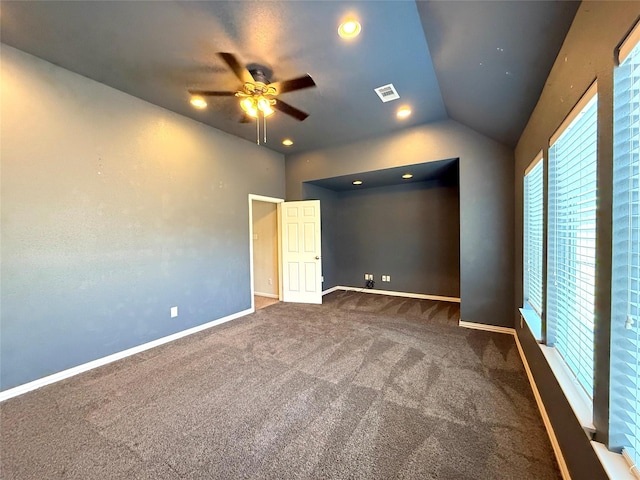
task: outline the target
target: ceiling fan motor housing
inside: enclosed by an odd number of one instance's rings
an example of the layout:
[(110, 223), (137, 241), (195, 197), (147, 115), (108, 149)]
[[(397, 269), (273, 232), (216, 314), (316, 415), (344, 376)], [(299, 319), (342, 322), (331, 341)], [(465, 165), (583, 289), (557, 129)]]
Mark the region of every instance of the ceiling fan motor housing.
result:
[(272, 70), (264, 66), (257, 64), (251, 64), (247, 66), (247, 69), (255, 81), (267, 85), (272, 82), (270, 79), (272, 75)]

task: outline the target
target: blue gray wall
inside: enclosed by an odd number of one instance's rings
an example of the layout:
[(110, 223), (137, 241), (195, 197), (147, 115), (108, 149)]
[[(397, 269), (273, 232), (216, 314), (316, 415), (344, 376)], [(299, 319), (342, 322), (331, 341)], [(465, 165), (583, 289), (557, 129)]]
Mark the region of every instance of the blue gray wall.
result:
[[(410, 184), (337, 192), (333, 204), (324, 202), (322, 208), (334, 220), (329, 226), (333, 242), (330, 248), (323, 248), (323, 267), (327, 260), (338, 266), (334, 269), (337, 285), (364, 287), (364, 273), (374, 273), (376, 289), (455, 297), (459, 297), (459, 207), (457, 177), (454, 185), (445, 181), (418, 182)], [(382, 274), (391, 276), (391, 282), (381, 282)]]
[[(596, 429), (596, 440), (607, 444), (609, 372), (611, 266), (611, 226), (613, 131), (613, 89), (614, 51), (640, 15), (640, 2), (583, 2), (579, 8), (564, 43), (547, 80), (546, 85), (515, 150), (516, 165), (515, 172), (516, 237), (515, 304), (512, 309), (514, 318), (523, 300), (522, 285), (523, 179), (525, 170), (541, 149), (546, 159), (549, 139), (593, 81), (598, 79), (598, 194), (597, 223), (595, 375), (594, 406), (594, 422)], [(608, 479), (546, 361), (526, 325), (522, 329), (517, 321), (517, 332), (557, 437), (572, 478)]]
[[(164, 336), (250, 308), (248, 193), (284, 198), (284, 159), (281, 155), (200, 124), (3, 45), (0, 87), (2, 96), (1, 187), (1, 292), (0, 386), (3, 390)], [(170, 319), (170, 306), (179, 306), (179, 317)]]
[[(513, 154), (512, 150), (454, 121), (444, 121), (424, 125), (367, 141), (290, 156), (286, 157), (287, 200), (303, 199), (303, 183), (307, 181), (445, 159), (459, 158), (460, 282), (461, 316), (463, 320), (499, 326), (513, 327), (514, 321), (511, 300), (514, 296), (513, 283), (514, 255)], [(418, 255), (419, 250), (406, 253)]]
[(336, 254), (339, 248), (337, 242), (337, 237), (338, 227), (336, 214), (338, 207), (338, 193), (331, 190), (314, 185), (304, 183), (303, 188), (302, 200), (320, 200), (321, 204), (321, 237), (322, 259), (323, 290), (327, 290), (335, 286), (340, 285), (339, 280), (340, 265), (338, 265)]

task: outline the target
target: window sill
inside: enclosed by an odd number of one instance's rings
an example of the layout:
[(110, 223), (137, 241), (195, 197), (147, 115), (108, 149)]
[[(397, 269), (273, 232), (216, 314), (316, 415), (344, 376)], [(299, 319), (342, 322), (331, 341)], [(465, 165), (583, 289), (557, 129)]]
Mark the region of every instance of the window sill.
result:
[(557, 380), (576, 416), (587, 436), (591, 439), (595, 431), (595, 427), (593, 423), (593, 408), (591, 400), (580, 386), (560, 355), (555, 348), (544, 345), (540, 345), (541, 350)]
[(536, 341), (541, 342), (542, 340), (542, 322), (540, 316), (533, 310), (529, 308), (520, 308), (519, 310), (522, 317), (529, 328)]
[(605, 470), (609, 478), (619, 480), (637, 480), (639, 477), (633, 474), (629, 465), (622, 455), (609, 451), (606, 446), (600, 443), (592, 441), (591, 444), (594, 450)]
[[(583, 430), (591, 442), (592, 447), (609, 478), (619, 480), (640, 480), (640, 472), (636, 473), (622, 454), (609, 451), (605, 445), (591, 440), (595, 431), (595, 427), (593, 423), (593, 406), (592, 401), (578, 382), (556, 349), (542, 344), (538, 344), (541, 350)], [(520, 308), (522, 318), (537, 341), (542, 342), (540, 318), (534, 310), (526, 308)]]

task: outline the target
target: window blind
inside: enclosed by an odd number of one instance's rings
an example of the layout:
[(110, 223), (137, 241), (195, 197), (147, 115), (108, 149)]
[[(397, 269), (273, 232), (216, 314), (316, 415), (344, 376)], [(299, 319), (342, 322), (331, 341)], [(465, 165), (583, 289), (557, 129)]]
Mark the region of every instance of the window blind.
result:
[(542, 317), (543, 303), (542, 281), (543, 251), (543, 161), (540, 156), (535, 164), (524, 177), (524, 295), (525, 307), (530, 306), (538, 315)]
[(636, 47), (628, 50), (626, 58), (615, 71), (614, 80), (614, 148), (612, 296), (610, 411), (610, 447), (614, 449), (624, 448), (635, 464), (640, 465), (640, 266), (640, 45), (636, 41)]
[(587, 94), (590, 98), (583, 98), (571, 115), (573, 119), (563, 130), (554, 135), (555, 141), (549, 149), (549, 163), (547, 313), (547, 324), (548, 344), (555, 347), (589, 397), (593, 397), (594, 331), (594, 305), (597, 179), (597, 95), (592, 87)]

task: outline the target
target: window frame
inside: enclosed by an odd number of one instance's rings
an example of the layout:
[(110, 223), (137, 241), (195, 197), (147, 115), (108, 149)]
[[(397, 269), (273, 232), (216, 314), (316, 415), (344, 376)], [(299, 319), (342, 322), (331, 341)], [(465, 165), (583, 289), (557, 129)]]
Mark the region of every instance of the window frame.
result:
[[(522, 263), (523, 297), (522, 308), (519, 309), (522, 316), (537, 341), (541, 342), (543, 338), (543, 324), (545, 297), (545, 260), (546, 228), (545, 197), (546, 193), (545, 178), (546, 169), (544, 165), (544, 156), (541, 150), (525, 170), (523, 177), (523, 240), (522, 244), (523, 252)], [(535, 206), (534, 215), (540, 215), (539, 235), (535, 236), (540, 239), (539, 253), (535, 247), (530, 249), (530, 220), (532, 213), (530, 207), (529, 189), (530, 181), (539, 181), (539, 185), (534, 185), (533, 194), (540, 194), (535, 199), (540, 201)], [(539, 259), (535, 259), (539, 262), (539, 275), (530, 276), (530, 255), (532, 254), (539, 254)], [(533, 283), (538, 290), (540, 295), (538, 308), (528, 299), (531, 297), (529, 288)]]
[[(593, 108), (592, 102), (595, 102), (595, 157), (594, 162), (595, 173), (592, 179), (597, 189), (597, 176), (598, 156), (597, 147), (598, 125), (598, 89), (596, 80), (589, 87), (549, 140), (547, 196), (548, 200), (547, 209), (547, 226), (545, 237), (548, 245), (546, 262), (548, 273), (546, 281), (545, 309), (546, 313), (545, 322), (548, 346), (553, 348), (557, 355), (575, 378), (579, 379), (580, 372), (573, 368), (582, 369), (581, 357), (571, 354), (577, 348), (579, 353), (581, 348), (574, 345), (576, 341), (573, 337), (577, 331), (570, 331), (577, 323), (568, 318), (566, 324), (558, 323), (559, 314), (558, 309), (564, 307), (564, 303), (560, 301), (554, 302), (553, 295), (559, 292), (566, 297), (568, 289), (564, 290), (556, 288), (552, 283), (557, 282), (558, 277), (554, 276), (556, 264), (560, 256), (554, 256), (556, 245), (553, 241), (557, 233), (553, 228), (552, 223), (556, 220), (557, 212), (564, 213), (561, 209), (554, 210), (556, 198), (556, 189), (560, 182), (554, 182), (556, 154), (556, 150), (559, 146), (558, 142), (570, 133), (569, 129), (578, 125), (578, 121), (586, 111), (587, 107)], [(574, 409), (581, 420), (585, 429), (592, 431), (593, 403), (594, 366), (592, 362), (590, 369), (591, 378), (579, 380), (578, 392), (574, 392), (572, 386), (562, 387), (571, 403), (577, 403), (570, 400), (577, 395), (580, 399)], [(555, 334), (558, 327), (566, 329), (565, 340), (574, 344), (567, 343), (566, 347), (572, 350), (563, 353), (561, 348), (557, 348), (558, 342)], [(591, 340), (591, 350), (589, 359), (595, 356), (595, 337), (593, 331), (590, 339), (587, 331), (587, 338), (581, 338), (579, 342)], [(594, 324), (595, 332), (595, 286), (593, 286), (592, 301), (590, 307), (591, 320)], [(588, 258), (594, 262), (594, 270), (591, 278), (595, 284), (596, 239), (594, 235), (593, 258)], [(577, 411), (583, 411), (585, 402), (589, 406), (590, 418), (584, 418), (584, 414), (579, 415)], [(597, 231), (597, 214), (595, 205), (591, 210), (594, 216), (593, 231)], [(574, 251), (570, 249), (570, 254), (577, 256), (579, 250), (590, 247), (581, 247), (576, 244)], [(578, 306), (584, 299), (576, 296), (577, 300), (572, 306)], [(565, 373), (553, 370), (557, 377), (562, 377)], [(578, 328), (577, 333), (584, 337), (585, 332)], [(577, 359), (579, 363), (572, 368), (571, 363)], [(566, 244), (560, 243), (559, 246), (565, 248)], [(572, 310), (573, 316), (579, 316)], [(576, 283), (575, 288), (577, 293), (578, 284)], [(587, 385), (583, 382), (591, 380)], [(575, 211), (576, 205), (571, 206)]]
[[(625, 419), (631, 409), (631, 418), (640, 419), (640, 386), (636, 383), (635, 394), (624, 379), (629, 376), (629, 369), (635, 368), (635, 375), (640, 374), (640, 364), (630, 366), (627, 353), (635, 347), (636, 361), (640, 362), (640, 307), (636, 303), (640, 303), (640, 249), (637, 241), (633, 241), (634, 233), (640, 237), (640, 197), (640, 186), (640, 146), (633, 144), (633, 131), (640, 138), (640, 121), (637, 117), (640, 112), (640, 23), (638, 21), (617, 51), (617, 65), (614, 71), (613, 101), (614, 123), (613, 145), (612, 242), (611, 326), (609, 385), (609, 448), (621, 452), (623, 457), (639, 479), (640, 449), (640, 428), (636, 422), (635, 431), (631, 422)], [(620, 94), (616, 89), (620, 81), (636, 81), (635, 90), (628, 86), (628, 103), (617, 104)], [(637, 71), (628, 78), (618, 79), (632, 54)], [(636, 401), (635, 410), (630, 406), (629, 394)], [(625, 112), (628, 104), (629, 110), (622, 120), (617, 109)], [(631, 445), (624, 444), (630, 435), (625, 430), (632, 436)], [(631, 138), (619, 136), (622, 131)], [(627, 331), (635, 329), (635, 335)], [(623, 86), (622, 93), (627, 93)]]

